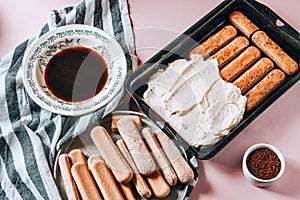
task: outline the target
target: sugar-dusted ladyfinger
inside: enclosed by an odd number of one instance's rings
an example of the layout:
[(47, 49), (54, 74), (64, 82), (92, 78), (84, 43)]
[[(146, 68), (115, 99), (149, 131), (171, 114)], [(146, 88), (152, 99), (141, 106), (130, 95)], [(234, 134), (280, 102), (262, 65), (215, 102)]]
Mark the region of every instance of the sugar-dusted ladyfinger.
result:
[[(140, 174), (135, 166), (134, 162), (131, 157), (129, 152), (123, 139), (119, 139), (116, 143), (126, 159), (127, 159), (133, 169), (134, 173), (133, 182), (139, 194), (145, 198), (150, 198), (152, 194), (152, 190), (154, 195), (154, 196), (158, 198), (163, 198), (167, 196), (170, 192), (170, 187), (159, 170), (154, 171), (150, 176), (144, 177)], [(124, 189), (129, 190), (123, 187), (125, 186), (124, 183), (122, 187), (121, 185), (121, 190), (125, 193)], [(128, 199), (129, 200), (131, 200), (128, 195), (133, 195), (131, 194), (127, 194)]]
[(123, 198), (126, 200), (136, 200), (136, 198), (134, 192), (132, 188), (131, 182), (127, 183), (119, 183), (119, 188), (122, 194), (123, 194)]
[[(112, 119), (111, 124), (111, 130), (114, 131), (118, 131), (117, 125), (117, 121), (122, 117), (124, 117), (124, 115), (113, 115), (111, 121)], [(136, 125), (138, 129), (142, 128), (142, 121), (140, 117), (136, 115), (128, 115)]]
[(234, 26), (236, 27), (244, 34), (249, 38), (253, 33), (259, 29), (254, 23), (245, 16), (242, 12), (238, 11), (233, 11), (230, 15), (229, 19)]
[(164, 178), (164, 177), (160, 171), (161, 170), (156, 170), (156, 171), (147, 177), (146, 179), (148, 182), (152, 190), (155, 197), (160, 198), (165, 198), (170, 192), (170, 187), (169, 185)]
[(83, 200), (101, 200), (102, 198), (95, 182), (94, 181), (93, 177), (88, 167), (87, 163), (80, 162), (76, 162), (71, 168), (71, 172), (79, 191), (80, 195)]
[(274, 64), (273, 63), (269, 58), (265, 57), (263, 57), (258, 61), (249, 69), (245, 72), (237, 79), (232, 83), (234, 84), (241, 89), (242, 94), (244, 94), (261, 79), (274, 68)]
[(154, 161), (150, 153), (139, 132), (139, 131), (134, 123), (130, 117), (128, 117), (124, 116), (118, 120), (117, 125), (119, 132), (123, 139), (132, 157), (139, 172), (143, 175), (147, 176), (151, 174), (156, 170), (156, 166)]
[(98, 126), (94, 128), (93, 128), (91, 132), (91, 137), (96, 146), (100, 153), (100, 154), (108, 166), (111, 170), (118, 182), (122, 183), (126, 183), (130, 181), (132, 179), (133, 175), (132, 171), (130, 167), (113, 141), (109, 134), (104, 127)]
[(251, 65), (257, 60), (258, 60), (261, 54), (260, 53), (259, 49), (253, 46), (250, 46), (236, 58), (233, 60), (222, 69), (220, 71), (220, 75), (225, 81), (230, 82), (231, 82), (247, 69)]
[(86, 157), (83, 153), (81, 149), (75, 149), (71, 150), (68, 154), (69, 158), (70, 158), (71, 162), (72, 165), (78, 162), (82, 162), (86, 163)]
[(219, 31), (210, 37), (202, 43), (193, 49), (190, 53), (190, 55), (193, 54), (200, 54), (204, 57), (211, 55), (221, 48), (230, 41), (237, 35), (237, 31), (233, 26), (229, 25), (227, 25)]
[(89, 168), (93, 175), (94, 179), (96, 182), (100, 190), (102, 195), (105, 200), (125, 200), (122, 195), (109, 168), (106, 165), (105, 161), (100, 158), (101, 157), (95, 156), (91, 156), (88, 160), (88, 164)]
[(120, 140), (117, 140), (116, 144), (129, 164), (133, 171), (134, 172), (133, 177), (133, 182), (137, 191), (142, 197), (146, 198), (150, 198), (152, 194), (151, 190), (143, 176), (139, 173), (137, 168), (129, 152), (123, 139), (118, 139)]
[(247, 38), (243, 36), (238, 36), (228, 44), (213, 55), (212, 54), (211, 58), (216, 58), (218, 61), (218, 67), (221, 68), (230, 61), (237, 56), (244, 50), (249, 46), (249, 42)]
[(298, 70), (298, 65), (296, 61), (292, 59), (289, 55), (287, 55), (283, 49), (276, 43), (263, 31), (256, 31), (252, 36), (252, 41), (266, 54), (286, 73), (289, 75), (291, 75), (297, 72)]
[(246, 94), (247, 100), (246, 106), (246, 110), (251, 110), (256, 106), (281, 83), (283, 82), (285, 78), (285, 74), (279, 69), (275, 69), (270, 72), (258, 83)]
[(61, 154), (59, 157), (59, 166), (66, 194), (68, 199), (79, 200), (80, 200), (79, 194), (71, 173), (71, 166), (69, 158), (67, 154)]
[(147, 127), (142, 130), (142, 134), (145, 141), (150, 151), (158, 166), (165, 178), (169, 185), (173, 186), (177, 184), (177, 180), (178, 180), (177, 176), (168, 159), (162, 149), (159, 143), (156, 138), (153, 134), (151, 129), (148, 127)]
[(155, 133), (160, 144), (171, 164), (176, 173), (178, 178), (181, 183), (186, 184), (192, 181), (194, 177), (194, 173), (192, 169), (184, 158), (179, 150), (176, 146), (174, 142), (160, 130), (156, 130)]

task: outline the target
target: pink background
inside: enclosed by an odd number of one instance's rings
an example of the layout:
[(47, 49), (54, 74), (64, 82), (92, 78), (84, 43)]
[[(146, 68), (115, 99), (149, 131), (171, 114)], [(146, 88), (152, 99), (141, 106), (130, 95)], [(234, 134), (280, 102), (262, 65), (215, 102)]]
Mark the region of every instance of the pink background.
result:
[[(212, 159), (204, 161), (199, 161), (199, 180), (190, 198), (192, 200), (239, 199), (248, 200), (246, 199), (283, 200), (300, 199), (300, 160), (299, 156), (300, 148), (300, 82), (291, 88), (287, 93), (278, 100), (217, 155)], [(220, 0), (151, 0), (129, 0), (131, 17), (135, 33), (137, 53), (143, 63), (177, 36), (201, 18), (221, 2)], [(24, 1), (16, 0), (0, 0), (0, 57), (2, 57), (20, 43), (37, 33), (43, 26), (47, 20), (49, 10), (77, 4), (82, 0), (28, 0)], [(241, 168), (241, 162), (243, 154), (248, 147), (253, 144), (260, 142), (266, 142), (274, 145), (282, 152), (286, 160), (286, 170), (282, 178), (274, 185), (268, 188), (258, 188), (249, 184), (243, 176)], [(298, 0), (277, 1), (279, 0), (260, 0), (260, 2), (270, 7), (298, 31), (300, 31), (300, 22)]]

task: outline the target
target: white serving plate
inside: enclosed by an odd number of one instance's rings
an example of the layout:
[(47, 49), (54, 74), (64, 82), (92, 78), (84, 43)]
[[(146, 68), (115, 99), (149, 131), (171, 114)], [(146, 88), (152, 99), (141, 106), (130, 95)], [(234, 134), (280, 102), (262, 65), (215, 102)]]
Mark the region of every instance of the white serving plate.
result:
[[(90, 157), (88, 156), (99, 154), (99, 152), (97, 148), (92, 140), (90, 136), (90, 131), (87, 131), (75, 137), (63, 145), (58, 152), (56, 156), (54, 167), (54, 178), (63, 199), (67, 199), (64, 186), (59, 167), (58, 161), (59, 155), (63, 154), (67, 154), (74, 149), (81, 149), (85, 155), (85, 156)], [(179, 148), (182, 152), (183, 155), (188, 161), (190, 163), (195, 175), (193, 179), (189, 184), (185, 185), (178, 183), (174, 186), (171, 187), (170, 194), (163, 200), (183, 200), (188, 198), (196, 184), (198, 179), (198, 172), (197, 174), (198, 166), (193, 162), (197, 159), (187, 152), (185, 152), (183, 148)], [(111, 114), (100, 120), (98, 125), (104, 126), (110, 134), (113, 140), (115, 141), (121, 138), (120, 134), (118, 132), (114, 132), (110, 130), (111, 122), (111, 115), (135, 115), (140, 117), (143, 123), (143, 127), (147, 126), (154, 130), (159, 128), (148, 118), (143, 114), (138, 112), (132, 111), (115, 111), (111, 113)], [(142, 197), (137, 193), (135, 189), (134, 190), (137, 200), (147, 200)], [(151, 200), (158, 199), (153, 196), (148, 199)]]

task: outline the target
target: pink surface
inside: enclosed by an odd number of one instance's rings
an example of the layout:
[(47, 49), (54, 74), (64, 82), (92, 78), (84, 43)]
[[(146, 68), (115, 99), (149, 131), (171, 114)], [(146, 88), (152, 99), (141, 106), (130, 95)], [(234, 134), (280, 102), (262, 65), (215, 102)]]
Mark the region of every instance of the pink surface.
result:
[[(190, 199), (194, 200), (237, 199), (257, 199), (272, 200), (281, 199), (285, 200), (300, 199), (300, 160), (299, 156), (300, 148), (300, 127), (299, 123), (300, 119), (300, 82), (294, 86), (259, 117), (217, 155), (212, 159), (204, 161), (199, 161), (199, 180), (194, 190)], [(131, 17), (135, 32), (137, 53), (142, 62), (144, 62), (172, 40), (178, 35), (206, 14), (222, 1), (218, 0), (192, 0), (188, 1), (180, 0), (129, 0)], [(79, 3), (81, 0), (46, 0), (42, 1), (36, 0), (27, 0), (25, 1), (13, 0), (8, 1), (0, 0), (0, 57), (2, 57), (18, 44), (36, 33), (45, 23), (47, 19), (49, 10)], [(253, 144), (260, 142), (266, 142), (274, 145), (282, 152), (286, 160), (286, 170), (281, 180), (274, 185), (268, 188), (258, 188), (249, 184), (243, 176), (241, 168), (241, 162), (243, 154), (248, 147)], [(299, 32), (300, 28), (299, 8), (297, 0), (280, 1), (276, 0), (259, 0), (263, 3), (271, 8), (291, 25)]]

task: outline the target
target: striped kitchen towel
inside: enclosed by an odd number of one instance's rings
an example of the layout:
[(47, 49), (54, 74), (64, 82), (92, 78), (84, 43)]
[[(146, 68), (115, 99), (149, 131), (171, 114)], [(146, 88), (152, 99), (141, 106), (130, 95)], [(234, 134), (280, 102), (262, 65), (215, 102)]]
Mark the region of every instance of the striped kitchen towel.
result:
[(137, 61), (134, 50), (134, 39), (126, 0), (85, 0), (81, 4), (50, 12), (48, 23), (42, 28), (39, 34), (27, 40), (18, 46), (6, 56), (0, 60), (0, 101), (2, 105), (0, 109), (0, 199), (61, 199), (60, 195), (54, 181), (52, 174), (54, 167), (54, 161), (56, 153), (63, 143), (86, 130), (92, 124), (112, 110), (117, 106), (119, 100), (124, 97), (125, 92), (121, 93), (110, 103), (104, 108), (102, 108), (91, 114), (79, 117), (68, 117), (55, 114), (48, 111), (35, 104), (25, 91), (22, 81), (22, 69), (21, 65), (25, 51), (35, 40), (45, 33), (57, 27), (69, 24), (85, 24), (97, 27), (115, 37), (122, 47), (126, 56), (129, 70), (134, 70), (137, 66)]

